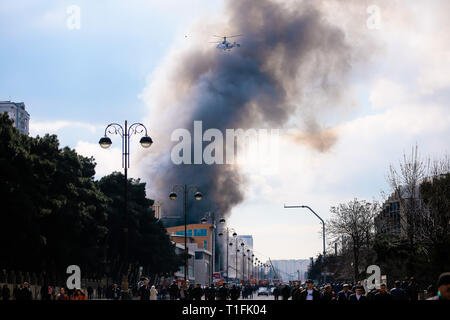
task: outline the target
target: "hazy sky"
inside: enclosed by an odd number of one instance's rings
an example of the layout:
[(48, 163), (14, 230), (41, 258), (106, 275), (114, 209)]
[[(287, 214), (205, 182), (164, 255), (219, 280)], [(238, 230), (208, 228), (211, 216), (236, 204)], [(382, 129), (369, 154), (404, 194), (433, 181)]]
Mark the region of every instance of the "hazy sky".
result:
[[(361, 1), (349, 1), (346, 6), (331, 0), (319, 6), (328, 21), (342, 28), (350, 40), (366, 46), (363, 60), (352, 65), (350, 85), (344, 94), (342, 113), (322, 120), (321, 125), (336, 133), (337, 141), (328, 152), (319, 152), (305, 144), (297, 144), (282, 133), (280, 141), (280, 162), (277, 173), (249, 172), (246, 188), (246, 200), (234, 208), (228, 224), (242, 234), (253, 234), (255, 250), (274, 259), (309, 258), (322, 250), (319, 221), (307, 210), (283, 209), (283, 204), (308, 204), (326, 219), (331, 206), (357, 198), (369, 200), (379, 199), (381, 190), (388, 191), (386, 176), (389, 164), (398, 162), (404, 151), (408, 152), (417, 142), (422, 154), (438, 157), (448, 151), (450, 132), (450, 29), (447, 17), (450, 7), (447, 0)], [(170, 66), (170, 58), (175, 53), (197, 45), (209, 50), (217, 50), (205, 40), (216, 31), (205, 27), (203, 37), (197, 35), (202, 25), (221, 21), (226, 15), (222, 1), (199, 0), (71, 1), (23, 1), (3, 0), (0, 4), (0, 100), (24, 101), (31, 116), (31, 135), (57, 133), (62, 145), (68, 145), (84, 155), (93, 155), (97, 160), (97, 177), (121, 169), (120, 149), (101, 150), (97, 143), (106, 124), (111, 122), (142, 121), (150, 125), (158, 120), (158, 114), (151, 113), (152, 98), (149, 94), (162, 73)], [(80, 7), (80, 29), (70, 29), (67, 25), (71, 13), (66, 12), (71, 5)], [(140, 156), (132, 162), (131, 176), (140, 177)], [(379, 8), (379, 24), (374, 25), (372, 4)], [(290, 6), (301, 8), (301, 1), (290, 1)], [(301, 122), (294, 113), (290, 123)]]

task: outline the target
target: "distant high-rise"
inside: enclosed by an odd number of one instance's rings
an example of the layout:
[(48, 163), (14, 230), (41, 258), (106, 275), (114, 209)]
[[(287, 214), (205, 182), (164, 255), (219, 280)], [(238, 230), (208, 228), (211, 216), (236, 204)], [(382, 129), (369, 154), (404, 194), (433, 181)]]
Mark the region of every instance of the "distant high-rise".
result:
[(7, 112), (9, 116), (14, 122), (14, 126), (23, 134), (29, 135), (29, 123), (30, 117), (29, 113), (25, 110), (25, 106), (23, 102), (0, 101), (0, 113)]
[(272, 260), (272, 263), (277, 272), (278, 277), (280, 277), (282, 281), (286, 282), (291, 281), (298, 280), (305, 281), (305, 273), (307, 270), (310, 263), (309, 259), (300, 259), (298, 260)]
[(241, 239), (241, 243), (242, 241), (245, 245), (245, 247), (250, 248), (248, 249), (253, 250), (253, 239), (252, 235), (241, 235), (237, 238)]

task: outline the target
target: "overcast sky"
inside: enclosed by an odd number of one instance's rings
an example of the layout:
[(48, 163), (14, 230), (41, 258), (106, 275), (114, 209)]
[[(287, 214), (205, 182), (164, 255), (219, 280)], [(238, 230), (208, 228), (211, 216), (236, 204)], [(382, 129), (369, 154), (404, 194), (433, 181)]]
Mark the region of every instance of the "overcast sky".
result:
[[(341, 113), (323, 121), (322, 125), (336, 133), (337, 141), (327, 152), (320, 152), (308, 146), (295, 143), (285, 131), (281, 131), (278, 169), (277, 173), (247, 172), (249, 182), (246, 186), (246, 200), (234, 208), (228, 224), (242, 234), (253, 234), (255, 250), (274, 259), (294, 259), (314, 256), (322, 250), (319, 221), (308, 211), (299, 209), (283, 209), (283, 204), (305, 204), (311, 206), (325, 219), (329, 218), (329, 207), (356, 198), (369, 200), (380, 199), (380, 191), (387, 191), (386, 174), (390, 163), (397, 164), (404, 153), (417, 143), (422, 154), (438, 158), (448, 151), (450, 132), (450, 28), (447, 16), (450, 6), (447, 0), (359, 1), (356, 6), (352, 0), (344, 7), (331, 0), (321, 7), (326, 19), (342, 28), (351, 41), (359, 41), (366, 49), (365, 59), (352, 66), (351, 80), (344, 100), (347, 104)], [(93, 155), (97, 161), (97, 178), (121, 168), (120, 149), (101, 150), (97, 143), (106, 124), (126, 119), (151, 124), (157, 121), (157, 115), (150, 113), (153, 99), (149, 94), (160, 80), (157, 75), (171, 67), (168, 57), (193, 45), (206, 46), (197, 42), (199, 25), (220, 20), (226, 15), (222, 1), (199, 0), (107, 1), (23, 1), (3, 0), (0, 4), (0, 100), (24, 101), (31, 116), (31, 135), (57, 133), (62, 145), (68, 145), (84, 155)], [(80, 29), (69, 29), (67, 23), (70, 15), (67, 11), (70, 5), (77, 5), (81, 10)], [(140, 156), (132, 162), (131, 176), (140, 177)], [(376, 4), (380, 14), (379, 24), (373, 25), (371, 6)], [(291, 6), (301, 7), (301, 1), (292, 1)], [(294, 115), (290, 123), (296, 123), (298, 115)]]

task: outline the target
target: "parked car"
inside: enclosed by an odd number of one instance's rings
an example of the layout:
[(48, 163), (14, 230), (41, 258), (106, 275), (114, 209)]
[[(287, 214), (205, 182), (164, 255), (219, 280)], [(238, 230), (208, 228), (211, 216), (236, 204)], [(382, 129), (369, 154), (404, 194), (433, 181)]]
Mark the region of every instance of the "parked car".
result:
[(260, 287), (258, 290), (258, 296), (262, 295), (269, 296), (269, 292), (267, 288), (265, 287)]

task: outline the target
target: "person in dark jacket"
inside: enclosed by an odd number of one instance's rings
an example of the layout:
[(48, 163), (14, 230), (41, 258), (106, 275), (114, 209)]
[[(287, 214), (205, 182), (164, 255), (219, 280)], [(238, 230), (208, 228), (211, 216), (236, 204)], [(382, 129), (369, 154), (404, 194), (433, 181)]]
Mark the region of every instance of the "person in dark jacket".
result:
[(219, 300), (227, 300), (229, 296), (229, 291), (225, 284), (223, 284), (218, 290), (218, 292), (217, 292)]
[(144, 282), (144, 284), (140, 287), (138, 291), (138, 295), (140, 300), (150, 300), (150, 288), (149, 283), (147, 279), (145, 279)]
[(274, 299), (275, 300), (279, 300), (280, 290), (278, 286), (277, 285), (273, 291)]
[(354, 293), (351, 295), (350, 296), (349, 301), (366, 301), (367, 299), (367, 297), (363, 295), (363, 288), (360, 286), (356, 286), (355, 289), (355, 293)]
[(114, 284), (111, 290), (111, 298), (114, 300), (119, 300), (121, 295), (121, 290), (118, 286), (118, 284)]
[(291, 290), (288, 285), (285, 285), (281, 290), (282, 299), (284, 300), (288, 300), (291, 294)]
[(386, 284), (382, 283), (380, 286), (380, 288), (379, 292), (375, 294), (374, 299), (376, 301), (391, 301), (392, 299), (392, 298), (391, 294), (387, 291), (387, 287)]
[(348, 284), (344, 284), (342, 288), (342, 292), (341, 290), (338, 294), (337, 300), (340, 301), (348, 301), (350, 297), (350, 296), (353, 292), (352, 293), (349, 289), (349, 285)]
[(240, 295), (240, 289), (235, 285), (234, 284), (230, 290), (229, 295), (230, 293), (230, 300), (236, 301), (236, 299), (237, 301)]
[(2, 290), (2, 299), (5, 301), (10, 299), (10, 290), (8, 286), (9, 285), (4, 284)]
[(322, 299), (324, 301), (331, 301), (336, 300), (335, 293), (336, 292), (332, 291), (332, 287), (329, 283), (325, 288), (325, 290), (322, 294), (321, 300)]
[(306, 282), (306, 289), (303, 290), (300, 297), (300, 300), (309, 300), (316, 301), (320, 300), (320, 295), (319, 291), (315, 288), (314, 289), (314, 284), (312, 280), (310, 279), (309, 278)]
[(197, 284), (195, 288), (193, 289), (192, 290), (192, 296), (193, 300), (201, 300), (204, 294), (204, 290), (202, 289), (200, 284)]
[(390, 293), (392, 297), (392, 300), (399, 301), (408, 299), (407, 298), (404, 288), (403, 290), (401, 287), (401, 282), (398, 280), (397, 279), (394, 283), (394, 288), (390, 290)]
[(416, 283), (414, 278), (412, 276), (409, 280), (406, 291), (408, 296), (409, 300), (413, 301), (417, 301), (418, 299), (418, 286)]
[(177, 300), (179, 293), (179, 288), (175, 280), (174, 280), (172, 284), (169, 287), (169, 294), (170, 300)]
[(213, 283), (212, 285), (211, 283), (211, 287), (206, 286), (205, 293), (205, 299), (209, 301), (215, 301), (216, 297), (216, 290)]
[(301, 289), (299, 284), (296, 284), (294, 288), (291, 293), (292, 300), (298, 300), (296, 301), (300, 300), (300, 296), (301, 296), (302, 289)]
[(87, 288), (87, 292), (88, 294), (87, 296), (88, 300), (92, 300), (93, 296), (94, 289), (90, 286)]
[(28, 282), (24, 282), (23, 286), (18, 293), (17, 301), (18, 300), (32, 300), (32, 292), (31, 290)]

